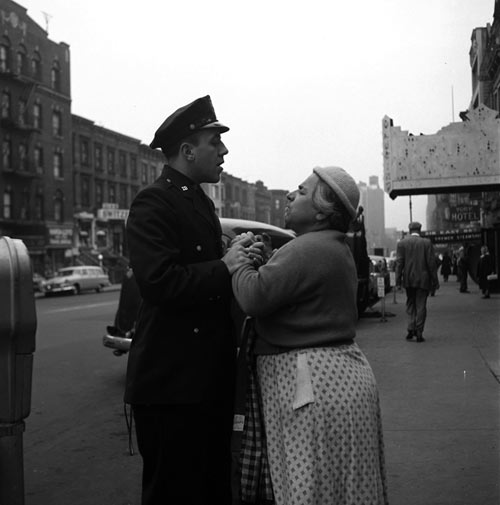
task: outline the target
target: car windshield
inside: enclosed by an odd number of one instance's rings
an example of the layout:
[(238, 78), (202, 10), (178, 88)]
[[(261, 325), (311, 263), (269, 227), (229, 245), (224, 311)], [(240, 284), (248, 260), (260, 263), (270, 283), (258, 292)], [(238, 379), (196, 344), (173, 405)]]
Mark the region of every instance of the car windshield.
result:
[(65, 277), (73, 275), (73, 271), (74, 272), (72, 269), (68, 270), (64, 269), (66, 270), (60, 270), (57, 272), (57, 276), (60, 277)]

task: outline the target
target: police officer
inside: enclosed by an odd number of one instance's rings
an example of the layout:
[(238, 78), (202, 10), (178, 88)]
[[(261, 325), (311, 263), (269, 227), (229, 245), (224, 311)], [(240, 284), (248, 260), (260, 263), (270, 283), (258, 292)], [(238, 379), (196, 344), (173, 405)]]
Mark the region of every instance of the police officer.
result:
[(231, 288), (230, 274), (243, 263), (251, 261), (247, 248), (235, 247), (222, 256), (221, 228), (213, 204), (200, 187), (201, 182), (219, 182), (224, 157), (228, 152), (220, 136), (230, 129), (218, 121), (209, 96), (205, 96), (175, 111), (157, 130), (150, 147), (161, 149), (167, 160), (161, 176), (136, 196), (131, 206), (127, 227), (130, 262), (142, 296), (135, 333), (128, 359), (125, 402), (132, 405), (138, 445), (143, 461), (142, 504), (203, 505), (214, 503), (221, 505), (230, 504), (230, 447), (235, 359), (235, 338), (230, 314)]

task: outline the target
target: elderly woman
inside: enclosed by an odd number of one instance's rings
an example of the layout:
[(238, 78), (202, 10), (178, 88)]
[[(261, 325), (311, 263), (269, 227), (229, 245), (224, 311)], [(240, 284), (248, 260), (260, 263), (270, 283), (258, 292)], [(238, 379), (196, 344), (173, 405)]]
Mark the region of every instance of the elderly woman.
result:
[[(244, 311), (254, 318), (256, 338), (253, 352), (256, 357), (256, 372), (264, 425), (267, 460), (276, 505), (382, 505), (387, 503), (381, 418), (377, 387), (372, 370), (366, 358), (354, 341), (357, 316), (356, 302), (357, 280), (356, 268), (345, 235), (352, 220), (356, 217), (360, 192), (351, 176), (339, 167), (318, 167), (296, 190), (287, 195), (288, 203), (285, 210), (286, 225), (297, 233), (297, 237), (276, 251), (267, 263), (259, 268), (250, 264), (240, 267), (232, 276), (234, 295)], [(259, 476), (259, 482), (265, 482), (264, 476)]]

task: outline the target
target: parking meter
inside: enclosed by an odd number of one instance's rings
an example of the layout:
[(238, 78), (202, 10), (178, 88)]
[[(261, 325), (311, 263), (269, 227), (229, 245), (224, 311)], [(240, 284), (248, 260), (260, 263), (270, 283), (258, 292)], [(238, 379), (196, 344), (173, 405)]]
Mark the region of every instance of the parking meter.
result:
[(27, 249), (22, 241), (3, 236), (0, 240), (0, 423), (14, 423), (27, 417), (30, 413), (33, 360), (33, 354), (35, 350), (36, 316), (31, 264)]
[(35, 349), (36, 315), (31, 264), (27, 249), (21, 240), (0, 236), (0, 504), (24, 505), (24, 484), (23, 445), (24, 419), (30, 414), (33, 355)]

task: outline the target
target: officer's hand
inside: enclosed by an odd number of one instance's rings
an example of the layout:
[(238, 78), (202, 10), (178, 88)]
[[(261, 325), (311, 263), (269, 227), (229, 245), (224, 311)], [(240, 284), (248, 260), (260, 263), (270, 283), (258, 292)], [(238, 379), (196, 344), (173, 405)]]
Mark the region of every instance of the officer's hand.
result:
[(252, 264), (253, 262), (249, 255), (249, 248), (246, 247), (239, 242), (237, 242), (229, 248), (225, 255), (222, 258), (222, 260), (226, 265), (230, 274), (233, 274), (237, 269), (246, 264)]

